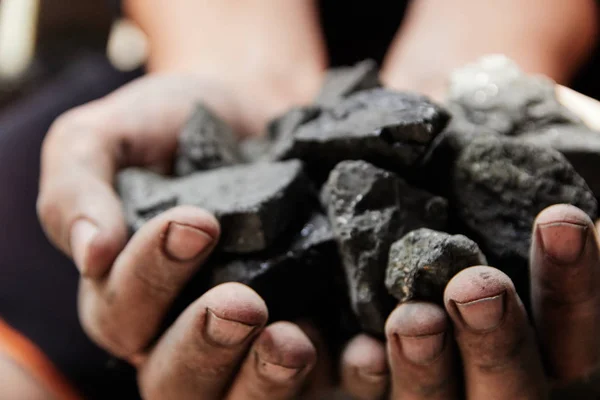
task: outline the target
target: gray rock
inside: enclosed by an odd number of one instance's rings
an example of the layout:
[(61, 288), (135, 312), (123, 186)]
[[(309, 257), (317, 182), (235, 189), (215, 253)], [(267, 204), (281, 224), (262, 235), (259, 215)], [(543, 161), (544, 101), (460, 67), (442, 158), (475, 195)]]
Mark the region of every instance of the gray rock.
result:
[(582, 125), (564, 125), (554, 125), (542, 130), (532, 131), (523, 134), (519, 137), (527, 142), (535, 145), (551, 147), (562, 153), (573, 166), (578, 174), (582, 176), (593, 192), (596, 197), (600, 199), (600, 173), (598, 172), (600, 167), (600, 132), (594, 131)]
[(239, 282), (250, 286), (265, 300), (272, 320), (284, 319), (289, 320), (313, 315), (326, 304), (332, 301), (332, 294), (340, 294), (332, 290), (334, 281), (341, 273), (335, 240), (328, 220), (323, 214), (314, 213), (302, 227), (297, 235), (292, 239), (291, 244), (284, 244), (283, 248), (275, 249), (268, 254), (230, 261), (217, 266), (213, 270), (213, 285), (228, 282)]
[(239, 142), (239, 150), (244, 162), (252, 163), (261, 161), (270, 149), (271, 145), (271, 141), (266, 137), (250, 137), (245, 139), (244, 139)]
[(475, 265), (487, 265), (487, 260), (475, 242), (462, 235), (454, 235), (423, 228), (409, 233), (391, 246), (390, 250), (385, 283), (389, 293), (402, 302), (413, 300), (433, 301), (441, 304), (443, 300), (443, 292), (450, 279), (461, 270)]
[(324, 84), (319, 94), (316, 99), (317, 104), (328, 106), (332, 106), (344, 98), (359, 91), (376, 88), (381, 86), (379, 78), (379, 70), (376, 62), (372, 60), (365, 60), (352, 66), (332, 69), (327, 72)]
[(394, 170), (403, 169), (416, 165), (426, 151), (429, 144), (446, 125), (449, 117), (446, 111), (431, 102), (425, 97), (409, 93), (396, 92), (384, 89), (373, 89), (357, 93), (345, 99), (333, 107), (322, 111), (318, 117), (300, 126), (294, 131), (291, 145), (283, 146), (284, 150), (272, 154), (273, 159), (287, 159), (298, 158), (306, 162), (311, 175), (319, 174), (324, 175), (339, 162), (348, 159), (361, 159)]
[(290, 152), (294, 145), (294, 134), (300, 126), (313, 120), (319, 116), (322, 110), (314, 106), (305, 106), (303, 107), (296, 107), (291, 109), (279, 117), (271, 121), (268, 126), (268, 138), (272, 141), (272, 146), (269, 150), (265, 158), (271, 160), (275, 160), (284, 159), (286, 154)]
[(453, 190), (458, 215), (491, 260), (528, 260), (531, 233), (534, 220), (538, 213), (548, 206), (559, 203), (567, 203), (579, 207), (593, 218), (597, 217), (597, 203), (592, 192), (563, 155), (553, 149), (526, 144), (514, 139), (495, 137), (481, 137), (474, 140), (462, 153), (459, 157), (454, 171)]
[(379, 334), (383, 333), (384, 324), (394, 302), (384, 286), (385, 272), (390, 245), (410, 231), (422, 227), (441, 229), (445, 228), (447, 216), (447, 203), (445, 199), (411, 187), (393, 173), (383, 170), (363, 161), (345, 161), (338, 164), (332, 172), (322, 190), (322, 202), (327, 211), (338, 245), (349, 288), (351, 305), (362, 326), (366, 331)]
[(189, 120), (184, 127), (180, 136), (175, 164), (175, 175), (184, 176), (196, 171), (209, 169), (236, 164), (242, 161), (232, 129), (219, 119), (215, 114), (202, 104), (198, 104)]
[(220, 168), (203, 172), (199, 172), (180, 178), (168, 178), (145, 170), (129, 169), (122, 172), (118, 177), (118, 189), (124, 204), (126, 218), (129, 225), (135, 231), (144, 223), (157, 214), (176, 205), (191, 205), (203, 208), (215, 214), (221, 223), (222, 235), (220, 241), (223, 251), (235, 253), (244, 253), (264, 250), (301, 215), (311, 196), (309, 184), (303, 173), (302, 163), (296, 160), (286, 162), (274, 163), (260, 163)]
[(581, 120), (574, 114), (558, 102), (555, 93), (555, 83), (545, 77), (528, 75), (522, 72), (514, 62), (504, 56), (492, 55), (483, 58), (478, 62), (456, 70), (451, 77), (447, 102), (461, 109), (467, 121), (481, 128), (488, 129), (502, 135), (514, 135), (556, 124), (582, 124)]

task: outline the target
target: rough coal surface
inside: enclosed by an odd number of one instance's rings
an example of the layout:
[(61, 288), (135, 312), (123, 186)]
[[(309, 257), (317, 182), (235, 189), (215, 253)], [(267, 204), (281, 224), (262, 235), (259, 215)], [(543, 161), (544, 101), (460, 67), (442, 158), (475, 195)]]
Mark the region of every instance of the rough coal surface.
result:
[[(292, 319), (313, 315), (332, 300), (334, 282), (342, 274), (335, 241), (329, 222), (325, 216), (315, 212), (295, 236), (290, 244), (286, 244), (280, 249), (271, 250), (268, 254), (232, 260), (214, 267), (212, 285), (228, 282), (240, 282), (253, 288), (265, 301), (272, 319)], [(338, 291), (336, 295), (344, 295)]]
[(291, 152), (294, 145), (294, 134), (301, 126), (313, 120), (319, 116), (322, 110), (321, 108), (314, 106), (305, 106), (303, 107), (296, 107), (291, 109), (269, 123), (267, 137), (272, 144), (265, 157), (270, 160), (277, 160), (284, 159)]
[(476, 243), (463, 235), (454, 235), (425, 228), (422, 228), (411, 232), (391, 245), (385, 282), (388, 292), (402, 302), (413, 300), (431, 301), (441, 304), (445, 287), (451, 278), (462, 269), (478, 265), (487, 265), (487, 260)]
[(462, 153), (457, 161), (453, 182), (454, 196), (458, 215), (469, 229), (488, 257), (495, 260), (528, 259), (531, 231), (535, 217), (544, 209), (552, 204), (567, 203), (579, 207), (592, 218), (597, 217), (597, 203), (591, 190), (566, 159), (558, 152), (549, 148), (536, 146), (508, 138), (490, 137), (481, 137), (474, 140)]
[(196, 171), (237, 164), (242, 160), (236, 141), (234, 133), (231, 128), (204, 105), (198, 104), (182, 131), (180, 135), (175, 165), (175, 175), (184, 176)]
[(445, 227), (447, 216), (447, 204), (446, 200), (410, 186), (395, 174), (378, 168), (364, 161), (345, 161), (338, 164), (332, 172), (322, 190), (322, 202), (327, 211), (338, 246), (349, 289), (351, 305), (365, 331), (379, 334), (383, 333), (384, 324), (394, 302), (387, 292), (384, 284), (385, 272), (390, 245), (411, 230), (423, 227), (441, 229)]
[(249, 137), (239, 142), (239, 150), (244, 162), (250, 163), (259, 162), (263, 160), (264, 156), (267, 152), (271, 145), (271, 141), (266, 137)]
[(118, 189), (124, 204), (126, 218), (129, 225), (133, 230), (139, 229), (141, 225), (157, 214), (177, 205), (191, 205), (200, 207), (216, 215), (221, 224), (222, 235), (220, 242), (223, 251), (235, 253), (247, 253), (265, 249), (298, 218), (302, 218), (303, 212), (310, 200), (311, 194), (309, 184), (304, 175), (302, 163), (296, 160), (274, 163), (260, 163), (227, 167), (196, 173), (180, 178), (165, 177), (146, 170), (130, 169), (123, 171), (118, 178)]
[(377, 63), (372, 60), (365, 60), (353, 66), (332, 69), (327, 72), (324, 83), (316, 99), (316, 104), (328, 106), (334, 105), (342, 99), (350, 95), (364, 90), (382, 87), (379, 78), (379, 69)]
[(511, 136), (555, 124), (581, 124), (581, 120), (574, 114), (558, 102), (555, 93), (555, 83), (545, 77), (525, 75), (512, 60), (500, 55), (491, 55), (483, 58), (477, 62), (458, 69), (452, 74), (447, 102), (455, 106), (453, 114), (464, 119), (478, 128), (492, 131), (498, 134)]
[(582, 125), (554, 125), (547, 128), (535, 131), (528, 132), (520, 136), (524, 141), (535, 145), (553, 148), (562, 153), (573, 166), (576, 171), (586, 182), (597, 198), (600, 198), (600, 132), (594, 131)]
[(273, 145), (280, 150), (272, 154), (273, 159), (300, 159), (306, 162), (310, 175), (324, 175), (340, 161), (351, 159), (361, 159), (395, 171), (413, 166), (418, 163), (426, 151), (429, 144), (446, 125), (449, 117), (446, 111), (423, 96), (414, 94), (383, 89), (373, 89), (359, 92), (344, 99), (332, 107), (323, 109), (317, 117), (302, 125), (292, 133), (291, 144), (289, 138), (286, 146)]

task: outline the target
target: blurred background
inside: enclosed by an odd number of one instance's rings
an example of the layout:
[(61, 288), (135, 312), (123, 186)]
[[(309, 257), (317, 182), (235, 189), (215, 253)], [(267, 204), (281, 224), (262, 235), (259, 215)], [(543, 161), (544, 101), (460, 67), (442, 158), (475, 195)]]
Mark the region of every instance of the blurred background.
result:
[(41, 84), (48, 81), (70, 64), (90, 54), (105, 54), (112, 65), (118, 70), (131, 71), (143, 65), (147, 54), (147, 45), (145, 35), (129, 21), (118, 17), (118, 9), (105, 0), (72, 1), (68, 0), (1, 0), (0, 5), (0, 108), (32, 91)]

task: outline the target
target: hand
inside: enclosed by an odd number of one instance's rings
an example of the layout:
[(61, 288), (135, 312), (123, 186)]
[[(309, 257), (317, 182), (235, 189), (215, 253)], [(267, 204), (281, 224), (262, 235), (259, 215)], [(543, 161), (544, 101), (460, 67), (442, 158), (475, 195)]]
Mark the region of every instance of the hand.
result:
[[(386, 327), (386, 347), (365, 336), (358, 337), (349, 344), (343, 359), (344, 384), (347, 391), (360, 399), (377, 399), (383, 396), (389, 379), (391, 385), (391, 399), (545, 399), (551, 391), (554, 398), (595, 399), (600, 393), (600, 291), (600, 255), (598, 235), (592, 222), (586, 214), (572, 206), (558, 205), (544, 210), (536, 220), (533, 237), (531, 266), (533, 318), (536, 332), (529, 324), (526, 313), (510, 279), (500, 271), (490, 267), (474, 267), (464, 270), (451, 280), (445, 291), (445, 310), (433, 304), (413, 302), (400, 305), (389, 317)], [(389, 378), (385, 366), (386, 352), (390, 367)], [(454, 354), (453, 340), (458, 344), (459, 354)], [(462, 360), (462, 369), (457, 368), (457, 357)], [(459, 395), (464, 381), (464, 397)]]
[[(493, 268), (476, 267), (459, 273), (449, 284), (445, 292), (446, 309), (427, 303), (410, 303), (399, 306), (388, 319), (386, 328), (387, 342), (385, 346), (369, 336), (361, 335), (348, 344), (342, 360), (344, 390), (359, 399), (380, 399), (391, 385), (391, 399), (459, 399), (458, 390), (464, 385), (468, 399), (545, 398), (549, 390), (556, 399), (594, 399), (600, 394), (600, 252), (596, 230), (600, 230), (600, 220), (594, 225), (582, 211), (570, 206), (558, 205), (545, 210), (538, 216), (533, 233), (531, 265), (533, 319), (537, 337), (535, 341), (520, 302), (508, 277)], [(591, 128), (600, 130), (600, 103), (560, 85), (556, 89), (560, 101), (583, 119)], [(468, 327), (469, 315), (475, 325), (503, 321), (494, 328), (474, 330)], [(452, 348), (453, 340), (457, 342), (463, 369), (456, 372), (455, 362), (457, 357)], [(491, 307), (497, 294), (503, 296), (503, 314)], [(577, 244), (585, 244), (581, 252)], [(540, 231), (547, 232), (542, 239)]]
[(96, 343), (114, 355), (130, 362), (137, 368), (140, 389), (145, 399), (185, 398), (228, 399), (287, 399), (294, 395), (315, 363), (315, 349), (303, 330), (290, 323), (276, 323), (266, 327), (268, 312), (262, 299), (248, 287), (232, 283), (216, 287), (193, 302), (161, 336), (157, 337), (167, 311), (183, 287), (211, 252), (219, 238), (219, 224), (208, 212), (192, 207), (176, 207), (158, 216), (141, 228), (129, 241), (119, 199), (112, 186), (115, 173), (121, 168), (134, 165), (165, 171), (171, 164), (179, 132), (195, 102), (201, 100), (228, 121), (236, 120), (240, 126), (251, 126), (254, 122), (242, 117), (249, 114), (235, 91), (191, 76), (150, 76), (141, 79), (98, 101), (71, 111), (57, 120), (44, 143), (38, 212), (43, 226), (52, 242), (73, 259), (81, 274), (78, 305), (81, 323), (88, 334)]
[[(558, 205), (548, 208), (537, 217), (534, 232), (531, 267), (533, 316), (549, 377), (545, 377), (537, 344), (521, 303), (508, 276), (490, 267), (474, 267), (461, 272), (449, 283), (445, 293), (445, 307), (452, 323), (463, 366), (462, 375), (456, 372), (449, 321), (443, 309), (432, 304), (414, 302), (401, 305), (392, 313), (386, 325), (387, 349), (391, 370), (392, 399), (449, 399), (458, 398), (459, 380), (464, 379), (467, 399), (546, 398), (547, 388), (554, 387), (555, 393), (566, 393), (570, 396), (556, 398), (593, 398), (599, 394), (598, 367), (600, 360), (599, 318), (600, 314), (600, 257), (598, 237), (593, 224), (583, 212), (571, 206)], [(350, 343), (345, 356), (345, 387), (359, 398), (380, 398), (386, 387), (385, 350), (372, 339), (361, 337)], [(369, 381), (354, 373), (357, 369), (370, 372), (380, 379)], [(366, 358), (366, 345), (371, 350)]]

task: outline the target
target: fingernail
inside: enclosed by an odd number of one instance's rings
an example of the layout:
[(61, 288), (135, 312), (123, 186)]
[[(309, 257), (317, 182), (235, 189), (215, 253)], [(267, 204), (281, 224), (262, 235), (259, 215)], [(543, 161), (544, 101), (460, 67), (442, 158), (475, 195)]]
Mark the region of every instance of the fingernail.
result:
[(271, 381), (279, 382), (283, 383), (289, 381), (293, 379), (301, 372), (303, 368), (286, 367), (281, 365), (270, 362), (263, 359), (258, 352), (255, 352), (256, 356), (256, 367), (259, 374)]
[(212, 310), (208, 309), (206, 311), (205, 332), (208, 339), (212, 342), (223, 347), (233, 347), (241, 344), (255, 331), (256, 327), (255, 325), (249, 325), (241, 322), (218, 317)]
[(359, 367), (356, 371), (358, 377), (361, 381), (366, 382), (372, 384), (377, 384), (388, 379), (388, 373), (378, 373), (368, 370)]
[(445, 334), (443, 331), (442, 333), (422, 336), (398, 336), (404, 356), (410, 361), (416, 364), (427, 364), (436, 359), (442, 352), (445, 342)]
[(76, 266), (82, 275), (85, 275), (87, 271), (87, 259), (88, 249), (90, 244), (98, 232), (98, 228), (93, 223), (86, 219), (78, 219), (73, 225), (71, 229), (70, 243), (72, 256)]
[(164, 245), (164, 249), (167, 256), (175, 260), (183, 262), (192, 260), (197, 257), (213, 243), (214, 238), (205, 232), (195, 227), (174, 222), (171, 222), (167, 229)]
[(538, 226), (543, 251), (555, 262), (561, 264), (571, 264), (576, 262), (581, 256), (584, 250), (587, 240), (588, 231), (586, 226), (567, 222), (559, 222), (555, 223), (543, 224)]
[(496, 296), (484, 298), (464, 303), (455, 302), (458, 310), (465, 324), (470, 328), (477, 331), (488, 331), (493, 329), (500, 325), (505, 311), (504, 298), (505, 300), (505, 294), (503, 293)]

